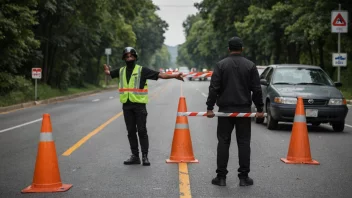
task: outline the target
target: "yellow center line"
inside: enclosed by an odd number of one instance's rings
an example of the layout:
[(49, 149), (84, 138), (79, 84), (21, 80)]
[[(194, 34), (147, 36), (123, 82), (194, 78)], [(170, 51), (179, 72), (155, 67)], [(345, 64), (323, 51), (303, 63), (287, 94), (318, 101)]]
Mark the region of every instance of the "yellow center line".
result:
[(122, 112), (120, 112), (113, 117), (108, 120), (108, 121), (101, 125), (93, 131), (91, 132), (80, 140), (70, 148), (63, 153), (62, 155), (64, 156), (68, 156), (72, 154), (73, 152), (87, 141), (93, 136), (99, 132), (109, 124), (113, 121), (119, 117), (124, 113)]
[(181, 98), (183, 95), (183, 84), (181, 82), (181, 87), (180, 94)]
[[(188, 166), (187, 163), (179, 163), (179, 184), (180, 198), (191, 198), (191, 188), (189, 176), (188, 170)], [(183, 95), (183, 85), (181, 82), (180, 92), (181, 98)]]
[[(76, 143), (68, 149), (61, 155), (65, 156), (69, 156), (70, 155), (81, 146), (86, 142), (92, 137), (98, 133), (108, 125), (112, 122), (118, 118), (122, 115), (123, 115), (123, 111), (122, 111), (117, 114), (101, 125), (91, 132), (81, 139)], [(152, 99), (156, 98), (158, 95), (158, 93), (162, 92), (170, 83), (167, 84), (163, 86), (164, 87), (154, 93), (151, 98)]]
[(187, 163), (179, 163), (179, 182), (180, 198), (191, 198), (191, 192), (189, 176)]

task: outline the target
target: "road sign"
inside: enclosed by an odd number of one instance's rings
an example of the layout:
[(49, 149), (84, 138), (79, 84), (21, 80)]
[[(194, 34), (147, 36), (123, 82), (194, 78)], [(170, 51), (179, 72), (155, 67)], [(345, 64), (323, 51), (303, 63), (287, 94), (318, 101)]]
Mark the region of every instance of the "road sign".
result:
[(35, 79), (41, 79), (42, 75), (42, 69), (40, 68), (32, 68), (32, 78)]
[(339, 10), (335, 10), (331, 12), (331, 31), (334, 33), (347, 33), (348, 31), (348, 13), (347, 11)]
[(32, 68), (32, 78), (35, 79), (35, 100), (36, 100), (38, 99), (37, 94), (37, 79), (41, 79), (42, 75), (42, 69), (40, 68)]
[(339, 67), (343, 66), (343, 67), (347, 66), (347, 53), (333, 53), (332, 62), (334, 67), (335, 66)]
[(106, 48), (105, 51), (106, 56), (107, 55), (111, 55), (111, 48)]

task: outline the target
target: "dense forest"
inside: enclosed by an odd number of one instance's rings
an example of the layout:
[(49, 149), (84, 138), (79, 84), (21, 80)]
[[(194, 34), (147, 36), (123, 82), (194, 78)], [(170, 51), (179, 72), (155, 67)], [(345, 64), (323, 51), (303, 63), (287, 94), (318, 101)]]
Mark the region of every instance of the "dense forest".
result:
[[(273, 0), (253, 0), (249, 1), (239, 0), (205, 0), (195, 4), (199, 12), (195, 15), (189, 16), (183, 24), (186, 37), (186, 42), (179, 46), (178, 57), (177, 59), (179, 64), (183, 64), (200, 69), (205, 68), (211, 69), (215, 63), (227, 55), (227, 41), (233, 36), (238, 36), (242, 38), (245, 46), (244, 55), (258, 65), (262, 65), (286, 63), (295, 63), (316, 65), (320, 66), (329, 73), (333, 80), (337, 80), (336, 73), (336, 67), (332, 67), (332, 53), (336, 53), (338, 49), (338, 33), (331, 33), (331, 11), (339, 8), (339, 2), (342, 10), (352, 11), (352, 0), (287, 0), (283, 1)], [(348, 53), (348, 57), (352, 57), (352, 32), (350, 29), (349, 32), (341, 34), (341, 52)], [(341, 68), (342, 78), (346, 86), (352, 86), (352, 78), (347, 79), (348, 76), (352, 76), (351, 60), (346, 68)], [(351, 27), (351, 18), (347, 27)]]
[(31, 90), (28, 94), (33, 95), (33, 81), (31, 77), (31, 67), (41, 67), (43, 72), (40, 83), (62, 90), (72, 87), (83, 87), (86, 83), (95, 85), (99, 85), (104, 79), (102, 66), (107, 60), (105, 53), (105, 48), (111, 48), (112, 52), (109, 61), (112, 68), (122, 65), (121, 55), (124, 47), (132, 46), (139, 50), (139, 64), (153, 68), (170, 63), (170, 55), (164, 43), (164, 34), (169, 25), (155, 13), (159, 8), (153, 4), (151, 0), (39, 0), (1, 0), (0, 10), (0, 97), (12, 93), (25, 93)]
[[(140, 55), (138, 64), (154, 69), (176, 67), (174, 58), (169, 53), (177, 54), (177, 64), (190, 67), (211, 69), (215, 63), (227, 55), (227, 40), (233, 36), (240, 36), (244, 41), (245, 48), (244, 55), (258, 65), (266, 65), (276, 63), (295, 63), (319, 65), (336, 81), (336, 67), (332, 67), (332, 53), (337, 52), (337, 33), (331, 33), (330, 21), (332, 10), (337, 10), (340, 2), (342, 10), (352, 11), (352, 0), (287, 0), (283, 1), (271, 0), (204, 0), (193, 5), (198, 9), (197, 15), (189, 15), (183, 24), (186, 42), (176, 47), (178, 51), (164, 44), (164, 34), (168, 29), (168, 24), (157, 15), (158, 7), (150, 0), (0, 0), (0, 106), (33, 100), (34, 81), (31, 77), (31, 68), (40, 67), (43, 71), (39, 86), (39, 99), (51, 97), (62, 93), (50, 93), (54, 89), (60, 92), (73, 88), (82, 90), (86, 87), (105, 85), (105, 77), (102, 71), (102, 65), (107, 62), (105, 48), (113, 49), (109, 61), (113, 69), (122, 65), (121, 54), (124, 47), (129, 46), (135, 47)], [(341, 35), (341, 52), (348, 53), (348, 57), (352, 57), (352, 31)], [(352, 78), (346, 78), (352, 75), (351, 63), (341, 71), (344, 89), (352, 86)]]

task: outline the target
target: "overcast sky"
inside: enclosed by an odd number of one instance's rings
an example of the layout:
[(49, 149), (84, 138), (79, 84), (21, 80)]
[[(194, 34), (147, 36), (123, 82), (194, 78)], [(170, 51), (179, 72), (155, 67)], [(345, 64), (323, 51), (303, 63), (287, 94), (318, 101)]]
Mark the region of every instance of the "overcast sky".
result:
[(182, 25), (183, 21), (186, 19), (188, 15), (195, 14), (198, 10), (192, 5), (196, 2), (201, 2), (201, 0), (153, 0), (154, 5), (159, 5), (160, 9), (157, 13), (162, 19), (166, 21), (169, 25), (168, 31), (164, 34), (165, 38), (164, 44), (171, 46), (174, 46), (185, 42), (185, 38)]

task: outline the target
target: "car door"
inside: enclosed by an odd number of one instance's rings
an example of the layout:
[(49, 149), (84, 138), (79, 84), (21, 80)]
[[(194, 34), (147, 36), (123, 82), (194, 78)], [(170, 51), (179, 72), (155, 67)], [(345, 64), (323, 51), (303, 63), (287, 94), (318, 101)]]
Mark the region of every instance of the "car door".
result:
[[(272, 69), (273, 71), (272, 67), (267, 67), (264, 71), (260, 76), (260, 79), (264, 79), (267, 80), (268, 83), (271, 82), (266, 79), (268, 79), (270, 72), (272, 75)], [(263, 102), (265, 103), (267, 96), (267, 92), (268, 86), (266, 85), (262, 85), (261, 83), (262, 94), (263, 98)], [(271, 76), (270, 74), (270, 78), (271, 80)]]
[(269, 91), (273, 88), (269, 87), (272, 85), (270, 85), (272, 78), (274, 70), (274, 68), (270, 68), (270, 71), (269, 69), (268, 73), (265, 78), (268, 84), (267, 86), (264, 86), (265, 88), (263, 92), (263, 95), (265, 95), (265, 97), (263, 101), (264, 101), (264, 103), (266, 102), (266, 98), (270, 98), (271, 92)]

